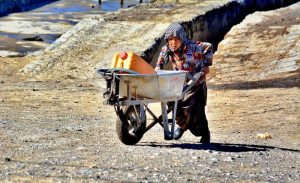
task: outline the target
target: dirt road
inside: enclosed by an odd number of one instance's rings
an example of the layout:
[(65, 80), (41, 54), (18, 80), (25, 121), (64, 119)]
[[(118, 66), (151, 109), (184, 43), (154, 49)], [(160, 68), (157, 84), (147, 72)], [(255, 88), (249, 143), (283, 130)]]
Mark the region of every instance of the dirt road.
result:
[[(213, 70), (211, 74), (217, 73), (218, 77), (209, 82), (207, 113), (212, 136), (212, 145), (198, 144), (199, 140), (187, 131), (179, 141), (163, 141), (163, 131), (161, 127), (157, 126), (146, 133), (140, 142), (134, 146), (124, 146), (117, 138), (115, 131), (115, 123), (116, 117), (112, 107), (102, 105), (101, 93), (105, 85), (102, 79), (79, 80), (71, 77), (55, 80), (36, 80), (19, 73), (19, 70), (35, 59), (28, 57), (23, 58), (0, 58), (0, 181), (5, 182), (19, 182), (23, 181), (38, 182), (187, 182), (300, 182), (300, 136), (299, 111), (300, 107), (299, 70), (283, 72), (284, 78), (277, 77), (279, 73), (255, 81), (250, 79), (231, 80), (226, 69), (221, 65), (221, 70)], [(220, 47), (216, 57), (216, 65), (222, 61), (222, 50), (227, 47)], [(269, 133), (271, 138), (265, 139), (257, 138), (257, 134)], [(244, 62), (237, 61), (231, 68), (239, 69)], [(259, 33), (252, 29), (248, 29), (252, 31), (251, 35)], [(230, 42), (230, 35), (224, 39)], [(293, 24), (299, 25), (297, 18)], [(268, 25), (261, 22), (260, 26)], [(236, 32), (235, 36), (241, 34)]]
[[(195, 138), (188, 132), (178, 141), (164, 141), (162, 128), (158, 126), (150, 130), (136, 146), (126, 146), (120, 143), (115, 134), (115, 122), (116, 117), (111, 107), (102, 106), (100, 97), (101, 89), (97, 88), (95, 83), (88, 81), (73, 80), (65, 81), (24, 81), (18, 76), (12, 73), (22, 65), (14, 66), (14, 59), (5, 59), (5, 70), (11, 69), (11, 76), (6, 78), (1, 77), (1, 114), (0, 127), (1, 151), (0, 176), (2, 181), (68, 181), (96, 181), (113, 182), (130, 181), (156, 182), (164, 181), (187, 182), (227, 181), (243, 181), (247, 180), (277, 182), (296, 182), (299, 178), (299, 119), (296, 113), (299, 108), (298, 88), (282, 88), (232, 89), (209, 89), (208, 117), (212, 134), (212, 143), (209, 147), (198, 143), (199, 139)], [(272, 139), (256, 139), (257, 133), (271, 133)]]

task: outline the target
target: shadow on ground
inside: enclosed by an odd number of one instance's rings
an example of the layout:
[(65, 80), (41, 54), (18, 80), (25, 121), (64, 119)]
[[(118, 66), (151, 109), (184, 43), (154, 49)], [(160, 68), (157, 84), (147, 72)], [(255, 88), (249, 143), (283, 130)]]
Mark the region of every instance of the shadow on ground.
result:
[(282, 148), (271, 146), (254, 145), (244, 144), (237, 144), (221, 143), (201, 144), (184, 143), (182, 144), (159, 144), (152, 142), (148, 143), (141, 143), (136, 145), (139, 146), (147, 146), (156, 147), (175, 148), (187, 149), (196, 150), (210, 150), (226, 152), (240, 152), (259, 151), (266, 151), (270, 150), (275, 149), (286, 151), (296, 152), (300, 153), (300, 150), (294, 149)]

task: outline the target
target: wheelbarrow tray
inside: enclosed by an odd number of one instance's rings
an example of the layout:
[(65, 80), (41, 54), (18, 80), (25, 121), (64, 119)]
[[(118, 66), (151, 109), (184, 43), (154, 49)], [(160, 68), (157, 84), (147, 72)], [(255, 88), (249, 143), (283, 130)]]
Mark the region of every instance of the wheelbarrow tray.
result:
[(161, 70), (156, 72), (158, 74), (149, 74), (145, 75), (137, 74), (117, 74), (120, 81), (119, 96), (130, 97), (137, 99), (159, 99), (157, 100), (168, 98), (176, 98), (181, 97), (186, 77), (186, 72), (182, 71), (171, 71)]

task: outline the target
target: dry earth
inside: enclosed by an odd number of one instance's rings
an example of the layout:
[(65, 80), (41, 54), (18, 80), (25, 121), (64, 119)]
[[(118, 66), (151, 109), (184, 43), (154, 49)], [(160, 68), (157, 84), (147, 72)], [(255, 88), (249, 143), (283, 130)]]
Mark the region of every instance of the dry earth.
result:
[[(299, 87), (300, 19), (300, 3), (290, 7), (268, 12), (261, 12), (250, 15), (239, 25), (233, 28), (221, 43), (215, 57), (215, 65), (212, 69), (209, 90), (207, 112), (212, 135), (212, 145), (203, 145), (198, 143), (199, 139), (186, 132), (180, 141), (164, 141), (162, 128), (157, 126), (146, 133), (140, 143), (134, 146), (127, 146), (120, 143), (115, 134), (115, 115), (112, 107), (102, 105), (101, 93), (105, 82), (101, 79), (80, 79), (72, 77), (63, 77), (65, 73), (53, 72), (56, 76), (44, 76), (37, 79), (19, 73), (20, 69), (36, 58), (31, 57), (15, 58), (0, 58), (0, 181), (5, 182), (152, 182), (300, 182), (300, 126), (299, 122), (300, 106)], [(260, 139), (255, 136), (260, 133), (269, 133), (272, 138)], [(84, 67), (84, 63), (77, 62), (74, 67)], [(48, 80), (44, 78), (56, 78)]]

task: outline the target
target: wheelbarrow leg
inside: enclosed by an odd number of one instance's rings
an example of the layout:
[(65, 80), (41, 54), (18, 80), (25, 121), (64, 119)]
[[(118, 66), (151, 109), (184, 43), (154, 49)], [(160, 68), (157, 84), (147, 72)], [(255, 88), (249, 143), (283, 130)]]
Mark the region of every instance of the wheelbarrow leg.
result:
[(171, 133), (173, 139), (174, 136), (174, 130), (175, 126), (176, 114), (178, 102), (178, 100), (177, 100), (175, 101), (174, 102), (174, 109), (172, 111), (172, 118)]
[(162, 114), (163, 123), (164, 127), (164, 139), (167, 140), (172, 140), (173, 138), (173, 136), (172, 131), (171, 133), (169, 129), (168, 118), (167, 106), (166, 102), (161, 102)]
[[(160, 117), (156, 117), (156, 115), (146, 106), (146, 110), (153, 118), (154, 119), (152, 123), (147, 126), (145, 132), (147, 132), (149, 130), (158, 123), (160, 124), (160, 126), (164, 128), (164, 126), (162, 122), (163, 122), (162, 119), (162, 115), (158, 116)], [(167, 113), (171, 113), (169, 112), (173, 111), (174, 105), (170, 106), (169, 105), (167, 112)]]

